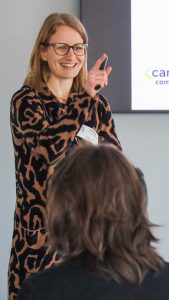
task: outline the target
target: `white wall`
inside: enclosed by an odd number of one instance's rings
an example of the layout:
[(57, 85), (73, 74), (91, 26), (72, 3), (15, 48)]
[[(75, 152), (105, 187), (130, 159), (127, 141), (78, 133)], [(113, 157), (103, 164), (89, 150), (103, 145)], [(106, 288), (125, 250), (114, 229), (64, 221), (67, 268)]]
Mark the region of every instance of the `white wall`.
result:
[(141, 168), (144, 174), (148, 189), (148, 211), (150, 219), (153, 222), (160, 225), (160, 227), (155, 229), (156, 236), (160, 239), (158, 248), (160, 253), (165, 259), (169, 261), (169, 194), (168, 190), (169, 182), (169, 114), (143, 114), (137, 113), (135, 114), (116, 114), (114, 117), (119, 137), (123, 147), (124, 154), (137, 166)]
[[(30, 55), (36, 36), (45, 17), (49, 14), (55, 11), (72, 13), (79, 17), (79, 0), (28, 0), (16, 0), (14, 1), (6, 0), (0, 3), (0, 35), (1, 39), (0, 56), (0, 79), (1, 95), (0, 104), (1, 140), (0, 173), (1, 195), (0, 226), (1, 245), (0, 248), (0, 299), (6, 300), (7, 282), (7, 268), (10, 250), (13, 221), (13, 214), (15, 203), (15, 185), (14, 158), (9, 123), (9, 107), (12, 94), (21, 86), (25, 76)], [(169, 146), (169, 118), (168, 114), (116, 114), (114, 117), (118, 134), (122, 144), (124, 153), (137, 165), (144, 171), (148, 187), (149, 197), (149, 215), (153, 221), (164, 226), (156, 231), (161, 240), (159, 247), (159, 251), (165, 258), (169, 260), (169, 226), (169, 199), (168, 186)]]

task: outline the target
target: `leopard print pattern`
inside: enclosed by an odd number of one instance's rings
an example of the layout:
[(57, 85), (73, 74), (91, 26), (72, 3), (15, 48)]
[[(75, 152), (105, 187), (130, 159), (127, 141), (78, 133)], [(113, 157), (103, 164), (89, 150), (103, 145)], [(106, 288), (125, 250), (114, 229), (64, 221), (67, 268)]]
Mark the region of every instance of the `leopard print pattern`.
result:
[(120, 142), (117, 137), (110, 107), (106, 99), (102, 96), (98, 94), (95, 98), (91, 98), (85, 91), (75, 92), (70, 93), (68, 100), (65, 104), (60, 103), (49, 90), (46, 86), (38, 91), (28, 86), (24, 86), (12, 96), (10, 115), (12, 136), (14, 148), (16, 176), (16, 204), (14, 216), (14, 226), (11, 252), (8, 271), (9, 293), (9, 299), (14, 300), (24, 279), (32, 274), (44, 269), (48, 268), (59, 262), (57, 251), (52, 252), (46, 244), (47, 238), (47, 233), (45, 228), (46, 210), (46, 193), (48, 180), (53, 171), (58, 160), (67, 155), (72, 148), (80, 142), (77, 134), (83, 124), (93, 128), (98, 134), (99, 138), (99, 142), (107, 142), (113, 144), (121, 150)]

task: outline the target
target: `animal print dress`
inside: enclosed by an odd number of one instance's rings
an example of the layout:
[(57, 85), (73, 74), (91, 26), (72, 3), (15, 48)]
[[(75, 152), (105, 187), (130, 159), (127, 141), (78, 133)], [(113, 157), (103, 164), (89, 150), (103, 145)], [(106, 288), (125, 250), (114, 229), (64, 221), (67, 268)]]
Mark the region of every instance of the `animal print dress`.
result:
[(14, 300), (23, 280), (30, 275), (39, 271), (50, 267), (58, 262), (57, 252), (52, 252), (45, 244), (47, 237), (45, 226), (46, 210), (46, 196), (47, 182), (54, 169), (56, 162), (67, 154), (73, 146), (78, 144), (81, 140), (77, 135), (83, 124), (90, 127), (96, 131), (99, 137), (99, 142), (106, 142), (111, 143), (121, 149), (119, 141), (116, 134), (110, 106), (104, 97), (98, 94), (92, 99), (85, 91), (73, 92), (69, 95), (67, 102), (64, 104), (60, 103), (46, 86), (40, 90), (36, 90), (28, 86), (23, 86), (20, 90), (15, 93), (11, 101), (11, 127), (14, 149), (16, 174), (16, 206), (14, 216), (14, 226), (10, 259), (9, 264), (9, 299)]

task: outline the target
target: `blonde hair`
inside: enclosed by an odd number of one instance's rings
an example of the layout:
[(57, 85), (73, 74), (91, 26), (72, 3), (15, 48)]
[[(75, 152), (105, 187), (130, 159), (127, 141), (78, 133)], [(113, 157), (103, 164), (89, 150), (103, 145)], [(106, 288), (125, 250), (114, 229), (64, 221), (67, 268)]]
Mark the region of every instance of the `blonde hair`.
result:
[[(23, 84), (32, 86), (36, 89), (43, 87), (46, 83), (49, 77), (50, 71), (47, 63), (41, 59), (40, 52), (40, 48), (42, 44), (48, 43), (51, 36), (56, 32), (58, 27), (62, 25), (65, 25), (70, 27), (77, 31), (81, 36), (85, 44), (89, 43), (86, 31), (84, 27), (80, 21), (74, 16), (66, 13), (53, 13), (48, 16), (45, 20), (40, 30), (35, 43), (31, 56), (29, 64), (29, 70), (25, 80)], [(72, 88), (76, 90), (83, 88), (84, 82), (86, 80), (87, 72), (87, 56), (86, 54), (84, 63), (78, 75), (74, 79)]]

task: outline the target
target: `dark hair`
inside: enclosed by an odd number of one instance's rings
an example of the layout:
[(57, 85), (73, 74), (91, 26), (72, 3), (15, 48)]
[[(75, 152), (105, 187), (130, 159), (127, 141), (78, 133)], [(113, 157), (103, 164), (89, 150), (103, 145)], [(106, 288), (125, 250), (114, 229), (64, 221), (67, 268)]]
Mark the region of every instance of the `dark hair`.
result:
[(90, 145), (77, 148), (68, 156), (58, 163), (57, 170), (51, 180), (48, 192), (48, 217), (49, 243), (66, 259), (76, 256), (82, 253), (86, 253), (90, 261), (88, 268), (97, 274), (107, 275), (117, 281), (122, 277), (131, 282), (141, 282), (149, 269), (159, 271), (163, 266), (163, 260), (157, 253), (151, 243), (157, 241), (151, 231), (152, 223), (148, 220), (147, 213), (147, 204), (146, 187), (141, 170), (135, 168), (121, 152), (112, 146), (106, 144), (97, 146)]

